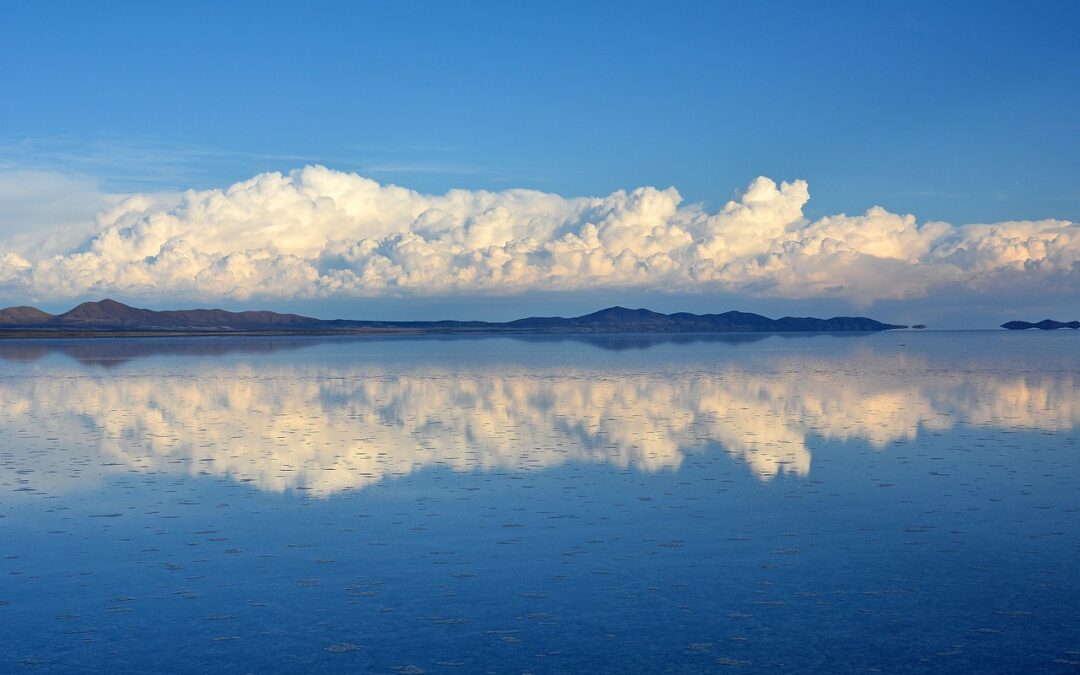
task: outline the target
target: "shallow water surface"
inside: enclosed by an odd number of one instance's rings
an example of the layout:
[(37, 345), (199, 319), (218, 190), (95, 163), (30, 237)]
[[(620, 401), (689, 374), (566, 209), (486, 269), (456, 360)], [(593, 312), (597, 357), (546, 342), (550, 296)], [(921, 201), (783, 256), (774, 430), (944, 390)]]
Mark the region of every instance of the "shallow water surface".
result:
[(0, 344), (0, 672), (767, 672), (775, 670), (917, 672), (1076, 672), (1080, 658), (1080, 334), (1070, 333), (889, 333), (853, 336), (784, 336), (396, 339), (224, 338), (11, 341)]

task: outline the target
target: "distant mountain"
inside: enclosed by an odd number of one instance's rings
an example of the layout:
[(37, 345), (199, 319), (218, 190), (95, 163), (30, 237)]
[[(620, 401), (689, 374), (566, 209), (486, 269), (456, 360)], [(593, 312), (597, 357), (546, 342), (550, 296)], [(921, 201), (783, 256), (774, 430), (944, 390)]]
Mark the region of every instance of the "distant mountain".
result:
[(704, 332), (817, 332), (880, 331), (906, 327), (876, 321), (865, 317), (837, 317), (826, 319), (807, 317), (786, 317), (775, 320), (756, 314), (732, 311), (721, 314), (659, 313), (648, 310), (613, 307), (579, 317), (531, 317), (503, 323), (475, 321), (381, 321), (323, 320), (299, 315), (262, 311), (231, 312), (219, 309), (203, 309), (158, 311), (132, 307), (113, 300), (106, 299), (98, 302), (86, 302), (62, 314), (52, 315), (31, 307), (16, 307), (0, 310), (0, 330), (154, 332), (342, 332), (501, 332), (524, 333), (681, 333)]
[(1080, 329), (1080, 321), (1063, 322), (1047, 319), (1037, 323), (1033, 323), (1024, 321), (1010, 321), (1000, 326), (1009, 330), (1025, 330), (1033, 328), (1043, 330), (1054, 330), (1066, 328), (1071, 329)]
[(645, 309), (629, 309), (616, 306), (583, 316), (571, 318), (553, 317), (532, 317), (509, 322), (503, 325), (512, 329), (599, 332), (780, 332), (796, 331), (807, 332), (879, 331), (907, 327), (883, 323), (863, 317), (836, 317), (829, 319), (785, 317), (775, 320), (757, 314), (733, 311), (720, 314), (699, 315), (687, 313), (662, 314)]
[(318, 319), (291, 314), (283, 314), (267, 311), (230, 312), (218, 309), (204, 309), (157, 311), (131, 307), (113, 300), (106, 299), (99, 302), (86, 302), (50, 320), (48, 325), (83, 328), (108, 329), (124, 328), (146, 330), (198, 330), (215, 329), (248, 330), (270, 330), (306, 327), (320, 323)]
[(19, 325), (29, 325), (42, 324), (53, 318), (53, 316), (36, 308), (27, 306), (17, 306), (0, 310), (0, 326)]

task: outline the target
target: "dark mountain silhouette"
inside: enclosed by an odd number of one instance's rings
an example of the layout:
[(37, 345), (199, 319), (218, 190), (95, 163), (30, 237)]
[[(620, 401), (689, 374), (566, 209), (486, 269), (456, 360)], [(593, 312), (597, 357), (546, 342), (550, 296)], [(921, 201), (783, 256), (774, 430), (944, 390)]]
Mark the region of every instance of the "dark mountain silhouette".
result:
[(804, 332), (878, 331), (906, 327), (883, 323), (863, 317), (836, 317), (829, 319), (785, 317), (775, 320), (757, 314), (733, 311), (720, 314), (699, 315), (682, 312), (668, 315), (644, 309), (629, 309), (616, 306), (583, 316), (570, 318), (554, 317), (532, 317), (509, 322), (503, 325), (512, 329), (543, 330), (572, 330), (586, 332), (777, 332), (797, 331)]
[(1037, 323), (1033, 323), (1024, 321), (1010, 321), (1000, 326), (1009, 330), (1025, 330), (1033, 328), (1043, 330), (1055, 330), (1064, 328), (1073, 329), (1080, 329), (1080, 321), (1063, 322), (1047, 319)]
[(16, 307), (0, 310), (0, 329), (49, 332), (293, 332), (499, 332), (522, 333), (674, 333), (715, 332), (819, 332), (878, 331), (906, 327), (876, 321), (865, 317), (837, 317), (826, 319), (807, 317), (786, 317), (775, 320), (756, 314), (732, 311), (721, 314), (659, 313), (648, 310), (613, 307), (579, 317), (531, 317), (503, 323), (475, 321), (384, 321), (324, 320), (292, 314), (261, 311), (231, 312), (219, 309), (203, 309), (158, 311), (133, 307), (107, 299), (97, 302), (86, 302), (62, 314), (51, 315), (31, 307)]
[(46, 324), (53, 326), (105, 329), (125, 328), (147, 330), (164, 329), (193, 330), (217, 329), (268, 330), (310, 326), (319, 320), (292, 314), (283, 314), (267, 311), (230, 312), (218, 309), (204, 309), (157, 311), (131, 307), (113, 300), (106, 299), (99, 302), (87, 302), (50, 319)]

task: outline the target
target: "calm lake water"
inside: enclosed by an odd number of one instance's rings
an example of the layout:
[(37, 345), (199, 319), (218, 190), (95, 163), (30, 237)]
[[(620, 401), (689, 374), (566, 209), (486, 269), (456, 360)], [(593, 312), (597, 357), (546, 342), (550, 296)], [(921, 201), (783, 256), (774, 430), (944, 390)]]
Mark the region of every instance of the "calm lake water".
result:
[(229, 338), (15, 341), (0, 343), (0, 672), (257, 672), (496, 673), (545, 672), (1077, 672), (1080, 652), (1080, 333), (890, 333), (855, 336), (757, 336), (669, 341), (637, 337), (577, 339), (383, 339)]

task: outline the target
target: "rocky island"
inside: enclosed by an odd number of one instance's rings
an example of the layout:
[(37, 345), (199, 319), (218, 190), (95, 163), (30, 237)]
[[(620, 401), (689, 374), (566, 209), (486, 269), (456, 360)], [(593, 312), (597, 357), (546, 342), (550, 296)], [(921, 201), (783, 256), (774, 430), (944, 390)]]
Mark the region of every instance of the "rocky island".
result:
[(836, 317), (825, 319), (810, 317), (785, 317), (775, 320), (758, 314), (734, 311), (719, 314), (661, 313), (648, 310), (613, 307), (578, 317), (530, 317), (507, 322), (463, 321), (453, 320), (417, 321), (328, 320), (269, 311), (232, 312), (219, 309), (200, 309), (159, 311), (132, 307), (114, 300), (106, 299), (95, 302), (85, 302), (66, 312), (53, 315), (33, 307), (19, 306), (0, 310), (0, 335), (7, 337), (32, 336), (40, 337), (57, 336), (232, 334), (246, 334), (497, 333), (673, 333), (782, 332), (868, 332), (907, 328), (862, 317)]
[(1037, 323), (1033, 323), (1024, 321), (1010, 321), (1001, 325), (1001, 327), (1010, 330), (1017, 330), (1038, 329), (1042, 330), (1073, 329), (1080, 329), (1080, 321), (1062, 322), (1050, 319), (1046, 319)]

